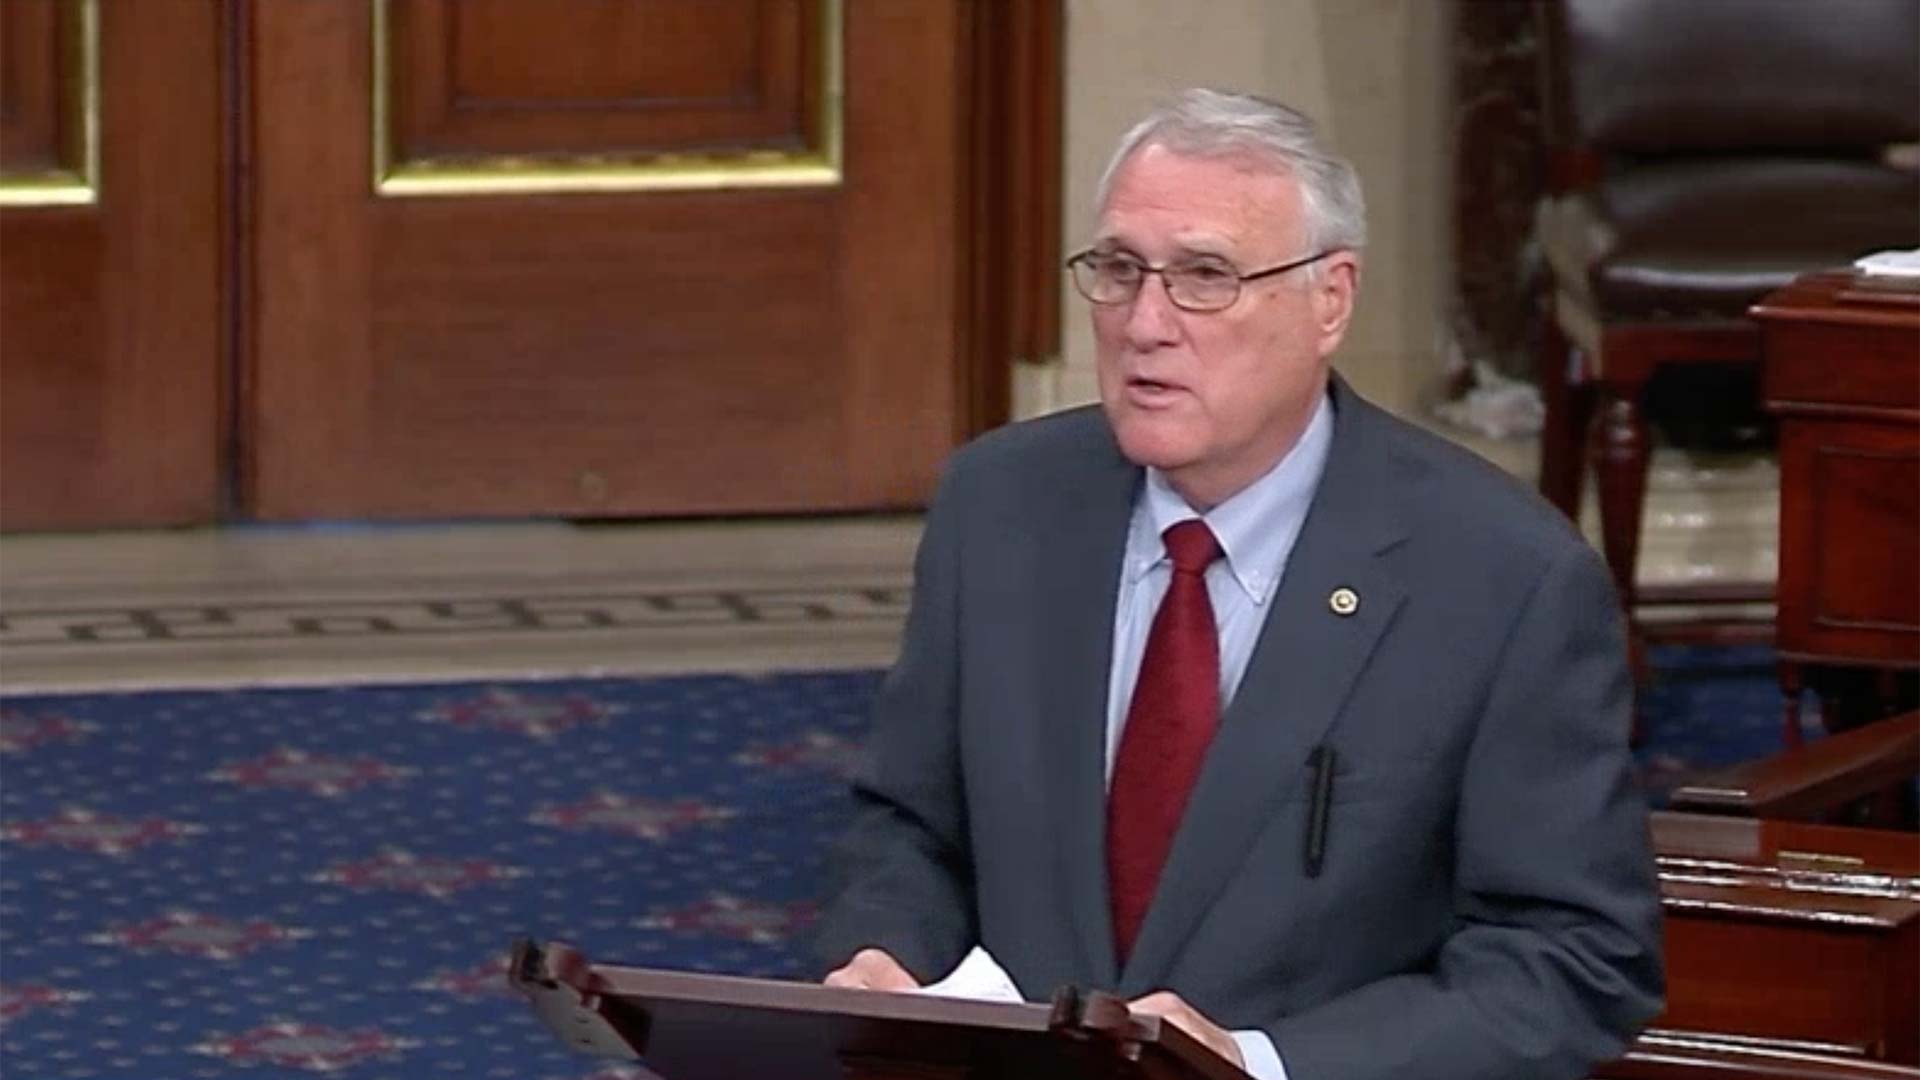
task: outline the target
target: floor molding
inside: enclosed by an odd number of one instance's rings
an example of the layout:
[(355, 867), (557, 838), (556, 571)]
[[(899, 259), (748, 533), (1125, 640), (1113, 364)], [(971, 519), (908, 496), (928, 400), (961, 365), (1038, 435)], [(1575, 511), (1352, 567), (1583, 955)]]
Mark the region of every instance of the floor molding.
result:
[[(881, 667), (892, 663), (904, 623), (920, 517), (895, 516), (574, 524), (557, 522), (396, 525), (241, 526), (219, 529), (0, 537), (0, 687), (9, 693), (720, 672), (751, 673)], [(1777, 541), (1777, 469), (1766, 458), (1688, 455), (1662, 448), (1652, 467), (1639, 577), (1648, 584), (1773, 580)], [(1528, 440), (1496, 441), (1446, 428), (1442, 431), (1529, 483), (1537, 451)], [(1590, 538), (1597, 536), (1596, 515), (1583, 522)]]
[(0, 684), (11, 693), (713, 672), (753, 673), (886, 666), (893, 658), (906, 614), (917, 517), (597, 526), (448, 526), (437, 529), (289, 530), (0, 539)]

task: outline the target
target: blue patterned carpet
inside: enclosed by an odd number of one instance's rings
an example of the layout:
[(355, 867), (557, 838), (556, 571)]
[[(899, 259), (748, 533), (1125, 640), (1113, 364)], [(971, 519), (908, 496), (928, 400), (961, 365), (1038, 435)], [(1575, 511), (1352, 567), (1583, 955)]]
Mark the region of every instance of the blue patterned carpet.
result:
[[(811, 918), (823, 885), (823, 854), (849, 808), (840, 786), (863, 730), (877, 672), (721, 677), (8, 698), (0, 715), (0, 1077), (42, 1080), (245, 1080), (288, 1077), (610, 1080), (635, 1074), (571, 1055), (540, 1027), (500, 975), (506, 946), (518, 935), (569, 940), (603, 962), (773, 976), (798, 976), (803, 966), (793, 937)], [(1652, 784), (1662, 787), (1690, 768), (1770, 751), (1778, 740), (1778, 699), (1765, 650), (1662, 650), (1641, 752)]]
[[(1772, 648), (1763, 647), (1664, 646), (1650, 651), (1656, 676), (1641, 696), (1641, 744), (1637, 749), (1644, 782), (1656, 802), (1670, 789), (1694, 773), (1777, 752), (1783, 748), (1783, 699), (1777, 682)], [(1810, 741), (1822, 735), (1817, 696), (1807, 695), (1802, 705), (1802, 735)]]

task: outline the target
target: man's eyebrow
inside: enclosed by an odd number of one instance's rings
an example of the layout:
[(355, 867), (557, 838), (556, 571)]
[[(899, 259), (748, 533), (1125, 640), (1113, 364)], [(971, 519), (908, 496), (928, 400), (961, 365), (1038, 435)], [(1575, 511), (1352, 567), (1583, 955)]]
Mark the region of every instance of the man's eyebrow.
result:
[[(1230, 262), (1232, 258), (1225, 249), (1231, 246), (1223, 241), (1207, 238), (1197, 238), (1191, 241), (1177, 244), (1172, 254), (1172, 261), (1176, 262), (1200, 259), (1213, 259)], [(1122, 254), (1144, 259), (1131, 245), (1117, 237), (1103, 236), (1094, 238), (1090, 249), (1103, 255)]]
[(1234, 245), (1224, 237), (1206, 235), (1185, 238), (1178, 241), (1176, 250), (1184, 257), (1209, 257), (1223, 259), (1230, 259), (1230, 251)]

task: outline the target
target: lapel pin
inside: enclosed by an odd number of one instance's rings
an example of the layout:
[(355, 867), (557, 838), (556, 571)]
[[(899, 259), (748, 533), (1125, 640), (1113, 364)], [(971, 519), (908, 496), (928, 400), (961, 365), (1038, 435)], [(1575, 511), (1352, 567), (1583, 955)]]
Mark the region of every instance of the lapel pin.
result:
[(1353, 615), (1357, 612), (1359, 605), (1359, 597), (1355, 591), (1347, 587), (1341, 587), (1334, 590), (1331, 594), (1328, 601), (1330, 610), (1337, 615), (1344, 617)]

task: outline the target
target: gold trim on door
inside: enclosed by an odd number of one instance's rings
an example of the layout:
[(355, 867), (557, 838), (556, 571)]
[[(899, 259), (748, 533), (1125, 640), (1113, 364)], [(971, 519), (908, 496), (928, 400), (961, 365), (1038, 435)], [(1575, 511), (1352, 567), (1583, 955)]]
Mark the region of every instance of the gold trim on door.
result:
[(383, 197), (464, 196), (837, 186), (843, 178), (844, 0), (819, 0), (821, 56), (818, 67), (821, 84), (817, 97), (819, 145), (800, 152), (754, 151), (726, 154), (665, 153), (636, 156), (581, 155), (568, 157), (501, 156), (443, 164), (424, 159), (395, 161), (391, 117), (390, 0), (371, 0), (373, 49), (372, 126), (373, 190)]
[(99, 0), (67, 0), (62, 13), (68, 32), (68, 78), (61, 90), (68, 115), (79, 119), (78, 131), (63, 123), (65, 167), (38, 172), (0, 172), (0, 206), (92, 205), (99, 201), (100, 155), (100, 95)]

